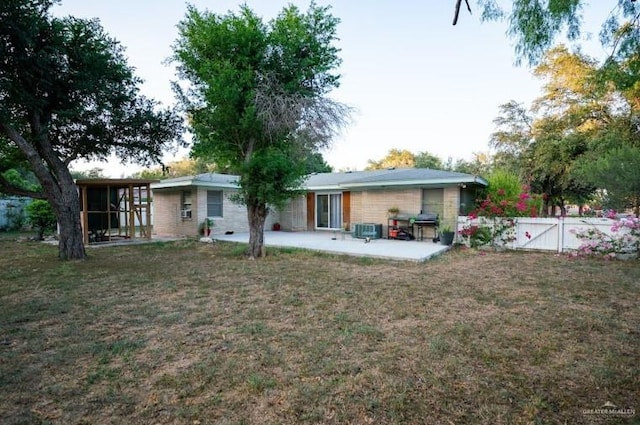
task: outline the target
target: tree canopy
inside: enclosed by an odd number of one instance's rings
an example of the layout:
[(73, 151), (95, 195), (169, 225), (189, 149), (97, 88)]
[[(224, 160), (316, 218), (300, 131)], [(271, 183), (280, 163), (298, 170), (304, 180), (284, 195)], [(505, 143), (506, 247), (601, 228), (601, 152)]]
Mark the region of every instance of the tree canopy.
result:
[[(596, 188), (609, 194), (605, 199), (611, 202), (611, 206), (637, 206), (639, 173), (629, 173), (636, 158), (635, 148), (640, 146), (640, 109), (632, 87), (605, 78), (596, 61), (580, 53), (571, 53), (561, 45), (548, 51), (533, 73), (544, 80), (543, 92), (533, 103), (530, 108), (513, 101), (501, 106), (500, 115), (495, 121), (498, 130), (492, 134), (491, 144), (496, 150), (496, 160), (519, 172), (522, 178), (536, 191), (545, 194), (546, 207), (563, 206), (567, 202), (582, 204), (596, 193)], [(621, 161), (623, 154), (629, 155), (629, 161)], [(616, 184), (618, 180), (625, 183)]]
[(427, 151), (419, 152), (415, 154), (405, 149), (399, 149), (395, 148), (390, 150), (387, 155), (378, 161), (371, 159), (368, 160), (367, 170), (372, 170), (394, 168), (428, 168), (459, 172), (477, 175), (486, 175), (492, 170), (492, 159), (487, 153), (479, 152), (474, 152), (472, 160), (468, 161), (463, 159), (454, 159), (450, 157), (445, 161), (433, 154)]
[[(537, 64), (554, 45), (558, 37), (564, 36), (569, 40), (578, 40), (582, 33), (582, 9), (589, 6), (587, 0), (513, 0), (507, 9), (499, 0), (476, 0), (484, 20), (505, 20), (509, 23), (507, 33), (515, 42), (516, 59), (519, 64), (523, 59), (531, 65)], [(605, 17), (601, 27), (600, 40), (603, 46), (609, 49), (610, 54), (609, 58), (610, 62), (621, 63), (634, 62), (636, 67), (640, 58), (638, 54), (640, 50), (640, 2), (633, 0), (618, 0), (612, 4), (610, 13)]]
[[(56, 214), (60, 228), (59, 254), (62, 259), (85, 257), (80, 221), (80, 203), (69, 167), (76, 159), (103, 160), (113, 153), (125, 160), (145, 164), (156, 162), (168, 144), (181, 137), (182, 119), (169, 109), (160, 110), (155, 102), (140, 95), (138, 87), (140, 82), (126, 62), (121, 45), (106, 34), (97, 20), (87, 20), (70, 17), (53, 17), (49, 10), (55, 2), (48, 0), (6, 0), (0, 3), (0, 124), (0, 191), (48, 199)], [(29, 169), (36, 175), (40, 190), (24, 190), (2, 176), (5, 170), (21, 167)]]
[(394, 148), (389, 150), (388, 154), (380, 160), (376, 161), (371, 159), (368, 160), (368, 164), (365, 169), (368, 170), (373, 170), (393, 168), (411, 168), (415, 167), (416, 160), (415, 159), (415, 155), (411, 152), (405, 149), (398, 149)]
[(607, 206), (620, 210), (632, 207), (636, 216), (640, 216), (640, 147), (624, 144), (619, 147), (608, 150), (601, 156), (581, 164), (580, 175), (586, 181), (605, 189), (605, 202)]
[(179, 37), (174, 46), (174, 57), (182, 83), (174, 85), (182, 105), (190, 118), (190, 128), (194, 137), (192, 156), (213, 161), (239, 176), (239, 200), (247, 206), (250, 235), (248, 255), (253, 258), (264, 255), (263, 242), (264, 223), (269, 209), (298, 194), (305, 172), (305, 159), (330, 143), (332, 138), (348, 120), (349, 108), (328, 98), (328, 93), (338, 86), (340, 77), (336, 70), (340, 64), (337, 48), (333, 45), (339, 20), (329, 13), (329, 7), (319, 7), (312, 2), (307, 11), (302, 13), (296, 6), (285, 7), (277, 17), (266, 23), (246, 6), (241, 6), (238, 12), (216, 14), (189, 6), (186, 16), (179, 24)]

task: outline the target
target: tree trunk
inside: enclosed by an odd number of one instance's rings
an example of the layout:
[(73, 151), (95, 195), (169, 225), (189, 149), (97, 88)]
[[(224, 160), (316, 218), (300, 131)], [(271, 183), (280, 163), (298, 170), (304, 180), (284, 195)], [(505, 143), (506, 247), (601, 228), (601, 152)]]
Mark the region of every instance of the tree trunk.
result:
[(566, 217), (567, 213), (566, 205), (564, 199), (561, 198), (558, 206), (560, 210), (560, 214), (562, 217)]
[(59, 228), (59, 258), (63, 260), (86, 259), (80, 217), (80, 202), (76, 186), (67, 165), (61, 160), (48, 139), (46, 127), (47, 119), (43, 119), (38, 113), (34, 113), (30, 119), (31, 129), (31, 134), (38, 136), (33, 138), (33, 143), (37, 143), (37, 147), (26, 139), (13, 127), (6, 123), (0, 123), (0, 129), (9, 139), (15, 143), (25, 156), (42, 187), (48, 201), (56, 212)]
[(38, 226), (36, 227), (37, 233), (36, 240), (40, 241), (44, 240), (44, 236), (45, 228), (42, 226)]
[(549, 215), (550, 206), (549, 203), (549, 199), (545, 196), (543, 194), (542, 212), (542, 216), (544, 217), (548, 217)]
[(83, 238), (80, 213), (80, 202), (75, 183), (68, 187), (59, 187), (62, 194), (62, 199), (50, 201), (56, 211), (59, 228), (59, 258), (62, 260), (77, 259), (86, 259), (86, 253)]
[(250, 231), (249, 246), (247, 254), (249, 258), (254, 259), (263, 257), (267, 254), (264, 245), (264, 226), (268, 210), (264, 203), (255, 202), (248, 205), (247, 206), (249, 227)]

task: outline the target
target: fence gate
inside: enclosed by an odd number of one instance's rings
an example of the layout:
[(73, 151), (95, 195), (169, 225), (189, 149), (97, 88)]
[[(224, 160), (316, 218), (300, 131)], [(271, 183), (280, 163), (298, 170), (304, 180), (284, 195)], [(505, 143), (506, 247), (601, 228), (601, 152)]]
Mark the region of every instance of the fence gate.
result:
[(561, 220), (557, 218), (537, 218), (533, 219), (525, 218), (517, 218), (515, 249), (544, 250), (556, 250), (561, 253), (563, 242), (563, 228)]

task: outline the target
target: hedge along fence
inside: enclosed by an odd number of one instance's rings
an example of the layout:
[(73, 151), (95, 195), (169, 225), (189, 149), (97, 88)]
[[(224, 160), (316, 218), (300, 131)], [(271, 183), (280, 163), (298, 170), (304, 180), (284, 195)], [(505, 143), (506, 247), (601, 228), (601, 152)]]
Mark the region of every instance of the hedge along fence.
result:
[[(616, 236), (611, 228), (618, 220), (606, 218), (556, 217), (548, 218), (526, 217), (504, 218), (495, 219), (484, 217), (472, 218), (460, 215), (458, 222), (457, 240), (468, 245), (470, 239), (462, 237), (461, 232), (474, 226), (493, 228), (495, 220), (512, 220), (514, 225), (504, 231), (504, 236), (496, 239), (494, 246), (511, 249), (554, 251), (558, 253), (576, 251), (584, 242), (576, 234), (593, 228), (609, 236)], [(626, 231), (622, 228), (619, 234)]]

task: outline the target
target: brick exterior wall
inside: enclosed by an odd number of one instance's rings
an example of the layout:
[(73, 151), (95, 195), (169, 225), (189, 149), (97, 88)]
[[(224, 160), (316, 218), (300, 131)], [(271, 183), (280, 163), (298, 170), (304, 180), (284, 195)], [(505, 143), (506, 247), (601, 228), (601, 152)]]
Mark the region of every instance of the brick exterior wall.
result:
[[(182, 190), (163, 190), (153, 192), (153, 201), (152, 205), (153, 213), (153, 234), (161, 236), (196, 236), (198, 231), (197, 221), (194, 217), (191, 219), (181, 219), (182, 195)], [(193, 202), (195, 202), (195, 191), (192, 191)]]
[[(281, 229), (285, 231), (307, 231), (307, 217), (306, 196), (302, 196), (290, 200), (284, 208), (277, 212), (277, 217), (281, 225)], [(275, 219), (276, 214), (274, 214)]]
[[(374, 223), (383, 225), (383, 237), (387, 236), (388, 216), (388, 209), (393, 206), (398, 206), (400, 215), (411, 215), (419, 213), (422, 208), (422, 188), (407, 188), (405, 189), (382, 189), (362, 191), (351, 191), (350, 213), (351, 219), (349, 224), (352, 229), (352, 223)], [(440, 219), (453, 225), (457, 220), (460, 198), (460, 190), (458, 186), (452, 186), (443, 189), (444, 213)], [(283, 213), (290, 214), (290, 209), (300, 208), (300, 212), (306, 213), (305, 203), (290, 203)], [(281, 220), (286, 221), (281, 212)]]
[(453, 231), (456, 231), (456, 227), (460, 205), (460, 188), (457, 186), (450, 187), (444, 188), (444, 215), (441, 219), (441, 223), (447, 224), (451, 227)]
[[(217, 190), (213, 188), (201, 188), (191, 187), (172, 190), (157, 190), (153, 192), (153, 234), (161, 236), (183, 236), (194, 237), (199, 236), (199, 227), (206, 217), (207, 209), (207, 190)], [(249, 231), (247, 212), (245, 205), (235, 203), (228, 198), (234, 194), (235, 190), (223, 190), (223, 217), (208, 217), (213, 220), (212, 235), (223, 234), (228, 231), (241, 233)], [(183, 190), (191, 190), (192, 202), (192, 219), (181, 219), (182, 194)], [(268, 215), (265, 225), (265, 230), (271, 230), (273, 223), (277, 221), (279, 217), (278, 212), (273, 212)]]
[(417, 188), (408, 188), (406, 189), (387, 189), (371, 190), (359, 192), (351, 191), (351, 219), (352, 223), (374, 223), (383, 225), (382, 233), (385, 238), (387, 234), (388, 212), (389, 207), (397, 206), (400, 210), (399, 215), (417, 214), (421, 208), (421, 189)]

